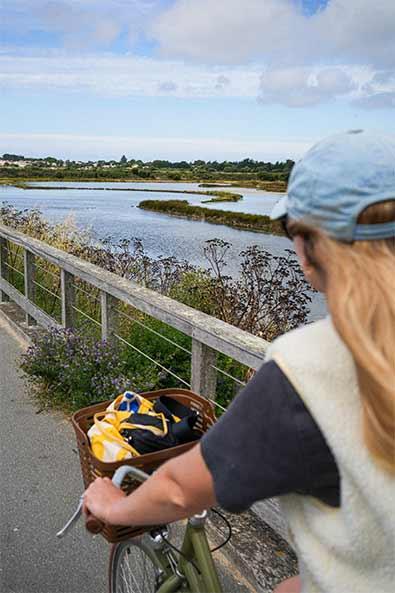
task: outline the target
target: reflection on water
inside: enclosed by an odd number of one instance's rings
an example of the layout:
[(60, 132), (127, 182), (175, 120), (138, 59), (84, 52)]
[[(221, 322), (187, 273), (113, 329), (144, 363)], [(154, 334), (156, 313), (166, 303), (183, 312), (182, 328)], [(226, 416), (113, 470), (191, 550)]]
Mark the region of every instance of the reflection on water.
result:
[[(285, 249), (293, 248), (286, 238), (240, 230), (225, 226), (206, 222), (192, 221), (163, 214), (140, 210), (136, 205), (144, 199), (185, 199), (194, 205), (200, 205), (206, 196), (167, 193), (163, 192), (147, 193), (144, 189), (194, 190), (205, 190), (194, 183), (130, 183), (106, 182), (102, 183), (70, 182), (41, 182), (36, 185), (87, 188), (95, 189), (45, 190), (21, 189), (8, 186), (0, 186), (0, 202), (6, 201), (19, 208), (38, 208), (50, 222), (59, 222), (72, 213), (77, 224), (83, 227), (89, 226), (98, 238), (111, 236), (114, 240), (137, 237), (141, 239), (145, 249), (150, 256), (173, 256), (179, 259), (185, 259), (196, 265), (207, 265), (202, 251), (206, 240), (218, 238), (231, 243), (229, 254), (228, 274), (236, 275), (238, 271), (239, 254), (249, 246), (254, 244), (274, 254), (283, 254)], [(236, 202), (204, 204), (204, 206), (227, 210), (264, 214), (269, 214), (273, 206), (282, 195), (279, 194), (243, 188), (230, 188), (235, 192), (243, 195), (243, 200)], [(324, 309), (323, 300), (316, 295), (312, 309), (312, 317), (322, 316)], [(139, 192), (117, 191), (128, 188), (138, 188)]]

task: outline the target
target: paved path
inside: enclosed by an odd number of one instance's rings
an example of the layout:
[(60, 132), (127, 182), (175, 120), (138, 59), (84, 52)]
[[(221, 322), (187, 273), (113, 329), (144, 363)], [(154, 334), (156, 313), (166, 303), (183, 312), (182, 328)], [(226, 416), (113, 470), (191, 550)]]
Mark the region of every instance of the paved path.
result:
[[(28, 387), (18, 370), (18, 360), (26, 345), (0, 317), (0, 473), (1, 485), (0, 508), (0, 589), (2, 593), (104, 593), (107, 589), (107, 562), (109, 547), (100, 536), (94, 538), (85, 532), (82, 522), (61, 541), (54, 536), (74, 509), (83, 488), (77, 452), (72, 427), (64, 415), (45, 412), (38, 413), (38, 406), (30, 399)], [(251, 593), (253, 589), (246, 579), (220, 552), (216, 556), (225, 592)]]
[(101, 537), (92, 538), (85, 532), (81, 522), (65, 539), (59, 540), (55, 537), (56, 531), (62, 526), (75, 506), (83, 487), (71, 426), (63, 415), (44, 412), (37, 414), (37, 407), (29, 398), (28, 388), (21, 378), (16, 364), (24, 345), (0, 318), (0, 465), (1, 487), (0, 512), (0, 589), (4, 593), (97, 593), (106, 591), (106, 559), (108, 555), (108, 547)]

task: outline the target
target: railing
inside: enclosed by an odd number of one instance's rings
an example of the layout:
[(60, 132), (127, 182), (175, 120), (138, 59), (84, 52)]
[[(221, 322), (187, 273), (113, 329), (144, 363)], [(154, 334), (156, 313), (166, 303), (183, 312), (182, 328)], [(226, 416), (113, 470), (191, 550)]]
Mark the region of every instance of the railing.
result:
[[(228, 375), (240, 385), (244, 382), (220, 369), (216, 364), (218, 351), (255, 370), (262, 364), (267, 346), (266, 341), (219, 320), (92, 264), (5, 226), (0, 224), (0, 301), (12, 300), (25, 311), (27, 325), (37, 323), (45, 327), (74, 327), (76, 314), (82, 314), (100, 327), (101, 338), (109, 341), (118, 340), (135, 349), (134, 345), (125, 340), (118, 332), (120, 318), (128, 316), (118, 308), (119, 303), (125, 303), (183, 333), (192, 339), (191, 350), (187, 350), (191, 356), (191, 373), (190, 382), (175, 375), (181, 383), (211, 399), (215, 398), (217, 373)], [(76, 290), (84, 290), (75, 284), (79, 278), (91, 288), (89, 295), (92, 299), (92, 290), (97, 289), (100, 306), (100, 321), (92, 318), (76, 307)], [(37, 257), (45, 260), (60, 270), (60, 295), (55, 293), (36, 281)], [(60, 301), (61, 320), (57, 321), (35, 303), (37, 289), (44, 290)], [(23, 272), (8, 261), (7, 241), (21, 248), (22, 252), (15, 255), (23, 260)], [(24, 294), (7, 280), (10, 269), (24, 278)], [(173, 342), (175, 347), (186, 349)], [(171, 370), (166, 368), (166, 372), (174, 375)], [(142, 356), (146, 355), (139, 350)]]
[[(223, 409), (215, 400), (217, 377), (218, 372), (225, 375), (240, 385), (244, 382), (218, 367), (217, 354), (221, 353), (250, 368), (256, 369), (262, 364), (268, 343), (264, 340), (183, 304), (51, 246), (8, 227), (0, 224), (0, 302), (13, 301), (25, 312), (27, 325), (38, 324), (46, 328), (55, 327), (73, 328), (75, 324), (77, 315), (82, 315), (100, 329), (102, 339), (111, 341), (118, 340), (147, 358), (192, 390), (205, 396)], [(169, 369), (160, 364), (119, 334), (120, 320), (129, 316), (119, 308), (121, 304), (126, 304), (164, 323), (191, 338), (191, 348), (186, 348), (152, 329), (146, 328), (191, 355), (191, 372), (190, 381), (185, 380)], [(259, 513), (282, 537), (287, 537), (284, 524), (275, 501), (259, 502)], [(59, 303), (59, 322), (35, 303), (38, 290), (44, 290)], [(99, 320), (90, 316), (76, 306), (76, 294), (79, 290), (96, 301), (100, 308)], [(46, 287), (37, 281), (36, 276), (39, 269), (47, 275), (54, 277), (59, 287), (59, 293)], [(22, 292), (7, 280), (11, 271), (21, 278)], [(11, 263), (9, 249), (11, 243), (22, 252), (12, 252), (13, 261), (19, 259), (19, 268)], [(55, 266), (58, 273), (42, 268), (39, 258)], [(90, 290), (82, 289), (80, 280), (89, 286)], [(139, 319), (133, 318), (133, 323), (140, 323)]]

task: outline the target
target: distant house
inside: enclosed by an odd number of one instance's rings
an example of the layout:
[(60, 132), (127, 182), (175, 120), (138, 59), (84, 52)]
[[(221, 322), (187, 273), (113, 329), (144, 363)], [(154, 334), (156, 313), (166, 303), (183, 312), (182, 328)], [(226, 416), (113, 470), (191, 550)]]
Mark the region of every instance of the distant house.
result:
[(18, 161), (10, 160), (0, 159), (0, 167), (4, 167), (9, 166), (15, 167), (24, 168), (31, 165), (33, 163), (30, 161), (25, 161), (27, 160), (22, 161)]

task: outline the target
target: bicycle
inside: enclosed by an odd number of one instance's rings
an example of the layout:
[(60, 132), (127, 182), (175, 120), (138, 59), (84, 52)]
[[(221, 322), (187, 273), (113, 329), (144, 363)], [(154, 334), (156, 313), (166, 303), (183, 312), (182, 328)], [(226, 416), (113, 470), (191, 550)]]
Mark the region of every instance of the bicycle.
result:
[[(148, 532), (123, 542), (113, 544), (110, 555), (109, 572), (109, 593), (172, 593), (177, 591), (185, 593), (223, 593), (213, 558), (212, 553), (227, 543), (231, 536), (231, 528), (227, 540), (214, 550), (210, 550), (205, 529), (207, 511), (188, 519), (181, 547), (176, 547), (169, 539), (169, 526), (155, 527)], [(139, 469), (129, 466), (122, 466), (115, 471), (112, 481), (119, 489), (126, 475), (130, 474), (141, 483), (150, 476)], [(62, 529), (57, 533), (57, 537), (63, 537), (79, 518), (82, 510), (82, 497), (77, 510)], [(91, 516), (86, 519), (86, 528), (93, 533), (99, 533), (104, 526), (101, 522)]]

